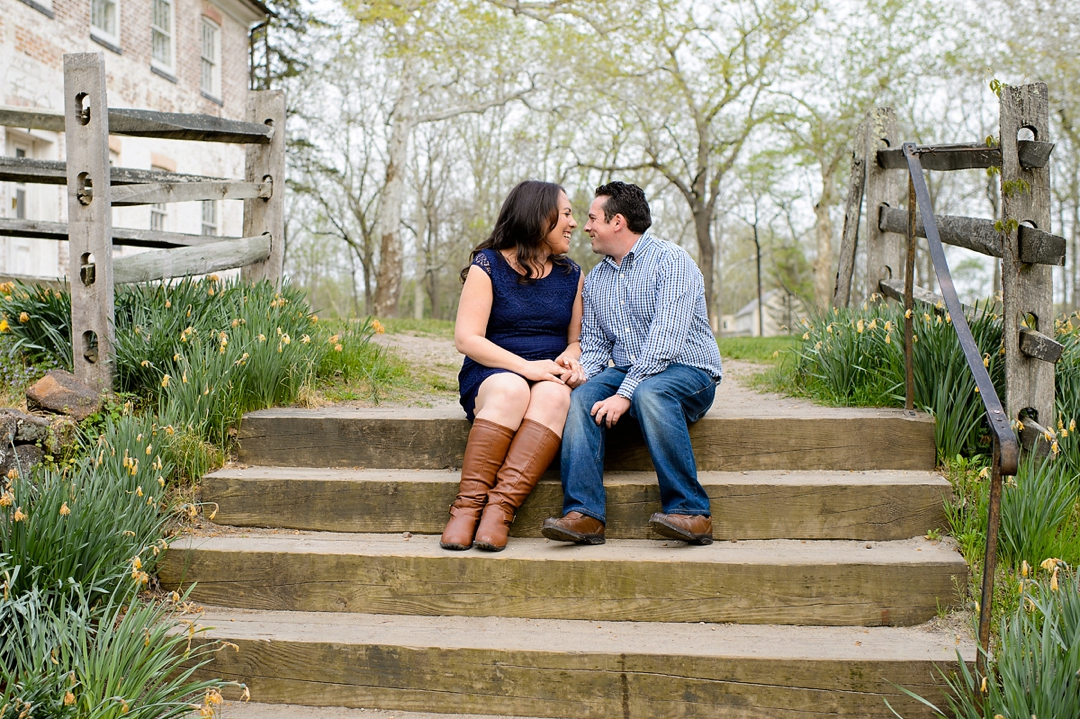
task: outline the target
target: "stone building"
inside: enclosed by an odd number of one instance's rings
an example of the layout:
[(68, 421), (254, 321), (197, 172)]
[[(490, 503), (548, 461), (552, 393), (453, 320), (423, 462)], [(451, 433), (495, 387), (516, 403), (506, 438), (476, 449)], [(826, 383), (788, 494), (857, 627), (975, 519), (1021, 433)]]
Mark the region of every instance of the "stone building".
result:
[[(268, 11), (258, 0), (0, 0), (0, 105), (63, 110), (63, 54), (75, 52), (101, 52), (106, 60), (108, 106), (213, 115), (244, 120), (249, 76), (249, 30), (267, 19)], [(244, 177), (244, 149), (236, 145), (114, 136), (110, 138), (111, 160), (117, 166), (234, 178)], [(113, 208), (113, 226), (191, 233), (236, 236), (242, 235), (242, 202), (209, 201), (205, 202)], [(0, 274), (51, 277), (67, 274), (67, 242), (0, 236)], [(0, 183), (0, 217), (66, 221), (66, 197), (64, 187)], [(0, 153), (15, 157), (64, 160), (64, 134), (0, 126)]]

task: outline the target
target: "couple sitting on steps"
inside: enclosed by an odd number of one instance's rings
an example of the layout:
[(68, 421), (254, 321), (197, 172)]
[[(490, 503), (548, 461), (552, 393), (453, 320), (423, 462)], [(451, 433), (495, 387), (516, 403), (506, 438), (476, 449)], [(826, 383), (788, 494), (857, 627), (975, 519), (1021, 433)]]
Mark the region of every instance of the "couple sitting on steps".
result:
[(566, 257), (576, 223), (568, 197), (558, 184), (526, 180), (507, 196), (490, 237), (472, 253), (471, 265), (461, 273), (464, 282), (455, 331), (456, 348), (466, 355), (459, 377), (461, 403), (472, 424), (462, 466), (460, 488), (440, 543), (446, 549), (504, 550), (515, 514), (561, 449), (563, 516), (544, 521), (542, 535), (554, 540), (590, 544), (604, 543), (605, 499), (603, 477), (606, 431), (620, 421), (637, 421), (656, 469), (663, 508), (648, 523), (660, 535), (700, 545), (713, 542), (709, 500), (699, 481), (687, 427), (710, 409), (721, 374), (721, 357), (708, 323), (702, 274), (685, 250), (650, 234), (651, 214), (642, 189), (616, 181), (597, 188), (584, 230), (590, 236), (592, 251), (605, 257), (584, 279), (580, 267)]

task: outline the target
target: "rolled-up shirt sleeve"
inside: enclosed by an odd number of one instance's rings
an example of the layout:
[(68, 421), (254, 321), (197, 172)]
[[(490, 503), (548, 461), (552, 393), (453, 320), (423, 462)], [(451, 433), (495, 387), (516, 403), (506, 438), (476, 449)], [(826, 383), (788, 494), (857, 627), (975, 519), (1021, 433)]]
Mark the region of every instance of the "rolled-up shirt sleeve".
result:
[(603, 370), (607, 365), (612, 353), (613, 341), (609, 339), (602, 326), (594, 306), (590, 284), (587, 280), (583, 289), (582, 303), (583, 301), (582, 327), (580, 342), (582, 352), (579, 360), (587, 378), (591, 378)]
[(644, 346), (633, 362), (617, 393), (628, 399), (632, 399), (634, 391), (642, 381), (665, 370), (684, 350), (694, 317), (695, 303), (703, 291), (703, 279), (701, 273), (687, 254), (676, 254), (660, 268), (656, 286), (655, 313), (652, 318)]

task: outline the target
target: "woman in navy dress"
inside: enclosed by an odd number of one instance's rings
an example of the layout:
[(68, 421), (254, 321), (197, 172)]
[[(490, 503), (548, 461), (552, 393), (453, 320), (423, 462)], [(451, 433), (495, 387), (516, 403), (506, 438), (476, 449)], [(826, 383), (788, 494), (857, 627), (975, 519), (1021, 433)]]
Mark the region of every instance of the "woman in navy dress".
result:
[(439, 542), (444, 549), (464, 550), (473, 545), (495, 552), (504, 549), (515, 514), (558, 452), (570, 398), (570, 382), (584, 377), (579, 365), (582, 275), (579, 265), (566, 258), (575, 222), (566, 192), (553, 183), (526, 180), (515, 187), (505, 199), (491, 236), (473, 251), (471, 265), (462, 272), (464, 284), (455, 327), (455, 347), (466, 356), (459, 377), (461, 403), (472, 425), (463, 461), (459, 494), (450, 508), (451, 517)]

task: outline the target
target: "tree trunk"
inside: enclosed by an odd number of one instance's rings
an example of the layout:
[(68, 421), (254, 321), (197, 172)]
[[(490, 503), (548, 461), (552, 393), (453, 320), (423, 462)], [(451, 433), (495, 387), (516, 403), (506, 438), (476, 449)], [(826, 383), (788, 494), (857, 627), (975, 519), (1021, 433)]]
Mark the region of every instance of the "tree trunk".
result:
[(379, 317), (392, 317), (397, 316), (402, 288), (403, 256), (400, 229), (401, 212), (405, 193), (404, 175), (408, 158), (409, 143), (416, 124), (416, 80), (411, 58), (407, 57), (402, 73), (399, 95), (390, 119), (391, 129), (384, 187), (381, 192), (377, 234), (380, 239), (380, 256), (374, 300), (374, 314)]
[(719, 328), (714, 306), (715, 247), (711, 234), (711, 219), (707, 203), (693, 203), (692, 210), (699, 256), (698, 261), (699, 267), (703, 275), (706, 305), (710, 326), (715, 333)]
[(827, 171), (822, 174), (823, 189), (819, 201), (814, 208), (815, 216), (816, 258), (813, 264), (815, 303), (822, 308), (827, 307), (830, 302), (834, 282), (833, 259), (833, 224), (830, 212), (835, 202), (835, 190), (832, 171)]
[(427, 224), (427, 209), (418, 205), (416, 213), (416, 240), (415, 263), (415, 275), (413, 297), (413, 319), (422, 320), (424, 315), (424, 291), (423, 287), (427, 264), (425, 246), (426, 236), (428, 231)]

